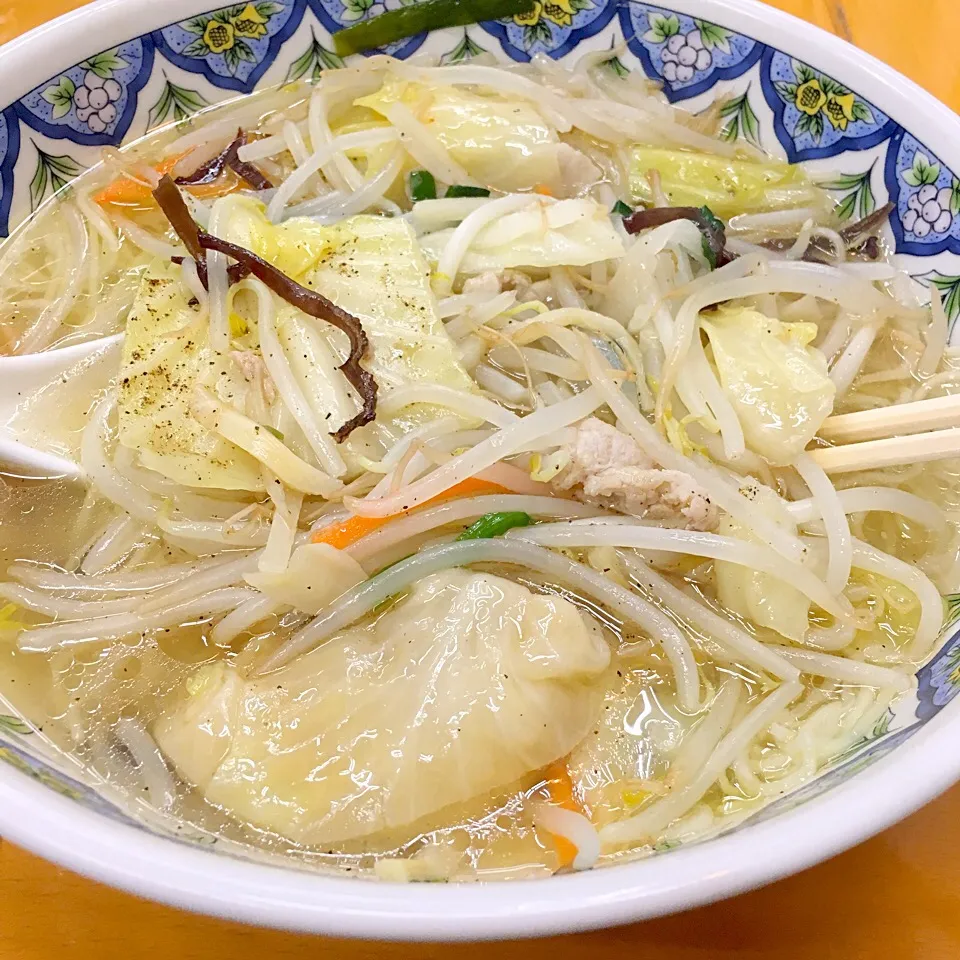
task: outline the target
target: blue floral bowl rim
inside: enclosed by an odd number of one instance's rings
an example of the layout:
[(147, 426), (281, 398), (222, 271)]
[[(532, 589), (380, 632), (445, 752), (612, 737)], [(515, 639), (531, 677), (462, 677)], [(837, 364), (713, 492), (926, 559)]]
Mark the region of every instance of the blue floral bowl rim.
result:
[[(340, 936), (401, 940), (469, 940), (537, 936), (589, 929), (653, 917), (721, 899), (796, 872), (850, 847), (907, 816), (960, 779), (960, 705), (949, 704), (912, 736), (867, 770), (794, 809), (708, 842), (673, 851), (670, 855), (574, 875), (512, 883), (431, 885), (358, 882), (239, 860), (173, 842), (82, 807), (11, 768), (0, 767), (0, 835), (66, 868), (138, 895), (185, 909), (260, 925)], [(954, 169), (960, 169), (960, 118), (932, 95), (875, 58), (823, 30), (755, 0), (663, 0), (665, 8), (715, 22), (817, 67), (874, 103)], [(0, 47), (0, 86), (5, 101), (13, 102), (83, 56), (129, 41), (184, 18), (216, 9), (212, 0), (97, 0)]]

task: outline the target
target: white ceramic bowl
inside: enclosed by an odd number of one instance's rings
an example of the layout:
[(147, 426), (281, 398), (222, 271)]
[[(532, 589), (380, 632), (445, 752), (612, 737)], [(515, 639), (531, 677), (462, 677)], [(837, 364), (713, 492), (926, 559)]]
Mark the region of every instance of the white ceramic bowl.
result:
[[(0, 832), (10, 840), (78, 872), (143, 896), (192, 910), (265, 925), (340, 935), (405, 939), (458, 939), (528, 936), (584, 929), (656, 916), (722, 898), (797, 871), (853, 845), (918, 808), (960, 777), (960, 705), (947, 705), (959, 688), (952, 671), (960, 659), (960, 638), (952, 627), (934, 661), (919, 672), (919, 688), (852, 757), (725, 836), (628, 865), (542, 880), (499, 884), (403, 885), (335, 879), (239, 856), (222, 846), (201, 849), (165, 824), (135, 824), (114, 801), (91, 790), (82, 772), (9, 717), (0, 719), (0, 792)], [(431, 35), (423, 49), (455, 57), (476, 44), (508, 60), (541, 49), (568, 58), (630, 39), (623, 64), (664, 78), (669, 96), (701, 108), (722, 92), (747, 92), (763, 146), (824, 169), (860, 175), (878, 205), (888, 196), (897, 203), (891, 240), (909, 273), (960, 286), (960, 220), (948, 201), (951, 190), (960, 197), (960, 124), (952, 112), (893, 70), (821, 30), (751, 0), (667, 0), (670, 10), (625, 0), (589, 0), (585, 3), (537, 4), (537, 24), (490, 24)], [(263, 34), (253, 25), (212, 36), (202, 21), (186, 31), (176, 25), (210, 10), (211, 0), (99, 0), (0, 49), (0, 235), (57, 184), (96, 160), (99, 147), (141, 135), (162, 112), (167, 83), (175, 83), (186, 103), (212, 102), (279, 81), (317, 61), (302, 57), (349, 16), (342, 0), (270, 0)], [(91, 71), (115, 80), (111, 111), (78, 113), (73, 93)], [(662, 53), (671, 33), (708, 52), (685, 72)], [(931, 185), (937, 190), (938, 218), (910, 216), (918, 190)], [(405, 57), (421, 44), (417, 39), (392, 52)], [(243, 19), (242, 3), (227, 16)], [(241, 41), (251, 56), (238, 56)]]

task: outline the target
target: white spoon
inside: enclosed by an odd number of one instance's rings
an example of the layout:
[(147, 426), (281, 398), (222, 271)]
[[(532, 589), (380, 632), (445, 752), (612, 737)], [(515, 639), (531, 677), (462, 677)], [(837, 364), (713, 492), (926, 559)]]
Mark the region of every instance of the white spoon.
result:
[(40, 353), (18, 356), (0, 357), (0, 468), (11, 468), (17, 475), (35, 478), (65, 478), (75, 480), (85, 480), (85, 474), (80, 465), (71, 459), (30, 446), (31, 440), (24, 425), (13, 422), (20, 407), (59, 375), (69, 372), (79, 364), (111, 349), (122, 340), (122, 333), (113, 336), (85, 342), (72, 346)]

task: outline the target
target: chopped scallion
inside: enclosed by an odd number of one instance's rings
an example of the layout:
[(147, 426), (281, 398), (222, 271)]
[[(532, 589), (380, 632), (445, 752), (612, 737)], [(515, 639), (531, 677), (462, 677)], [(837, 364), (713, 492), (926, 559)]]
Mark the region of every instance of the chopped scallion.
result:
[(456, 538), (459, 541), (475, 539), (485, 539), (500, 536), (512, 528), (530, 525), (533, 521), (530, 515), (523, 511), (488, 513), (476, 521)]
[(482, 187), (478, 187), (470, 185), (456, 184), (448, 187), (445, 194), (445, 198), (473, 197), (490, 197), (490, 190)]
[(715, 237), (723, 238), (719, 243), (719, 248), (722, 252), (725, 241), (725, 225), (713, 212), (707, 205), (699, 207), (703, 220), (702, 229), (702, 249), (705, 258), (712, 269), (716, 269), (719, 263), (718, 251), (715, 241)]
[(413, 202), (437, 198), (437, 188), (435, 179), (432, 173), (426, 170), (420, 169), (411, 172), (409, 178), (409, 185), (410, 197)]
[(534, 0), (422, 0), (422, 2), (406, 5), (352, 25), (333, 34), (335, 52), (342, 57), (376, 48), (423, 33), (447, 27), (461, 26), (484, 21), (499, 20), (532, 13), (536, 6)]

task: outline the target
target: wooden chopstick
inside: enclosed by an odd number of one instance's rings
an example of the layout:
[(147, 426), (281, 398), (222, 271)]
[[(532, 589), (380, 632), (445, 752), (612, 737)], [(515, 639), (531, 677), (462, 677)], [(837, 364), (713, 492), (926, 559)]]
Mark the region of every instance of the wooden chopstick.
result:
[(960, 457), (960, 425), (951, 428), (923, 433), (877, 439), (831, 447), (813, 449), (808, 451), (811, 457), (826, 473), (840, 473)]
[(960, 457), (960, 396), (947, 396), (900, 404), (848, 414), (835, 415), (825, 419), (818, 436), (835, 445), (809, 450), (810, 456), (826, 473), (841, 473)]
[(960, 426), (960, 395), (955, 395), (922, 400), (852, 413), (828, 417), (821, 426), (819, 436), (833, 443), (851, 443), (859, 441), (904, 436), (945, 428)]

